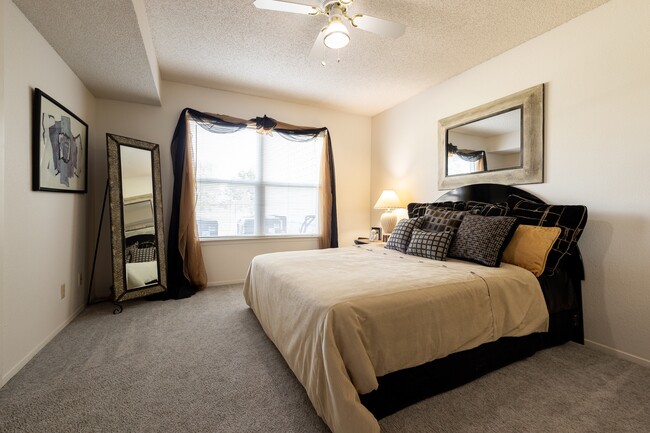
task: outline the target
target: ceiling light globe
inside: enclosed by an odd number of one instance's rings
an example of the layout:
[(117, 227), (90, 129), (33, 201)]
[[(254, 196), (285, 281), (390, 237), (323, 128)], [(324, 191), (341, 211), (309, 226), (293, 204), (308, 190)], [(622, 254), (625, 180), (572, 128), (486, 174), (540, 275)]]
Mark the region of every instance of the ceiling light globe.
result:
[(335, 49), (339, 49), (344, 47), (349, 44), (350, 39), (348, 31), (344, 24), (338, 19), (333, 21), (326, 27), (324, 39), (324, 43), (328, 48)]

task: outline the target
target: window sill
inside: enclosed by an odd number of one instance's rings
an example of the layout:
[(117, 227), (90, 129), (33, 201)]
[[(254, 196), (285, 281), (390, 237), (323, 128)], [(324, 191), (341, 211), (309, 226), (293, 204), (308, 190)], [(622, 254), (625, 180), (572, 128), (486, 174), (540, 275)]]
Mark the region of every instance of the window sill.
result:
[(303, 242), (309, 240), (319, 239), (321, 235), (297, 235), (293, 236), (249, 236), (209, 238), (200, 238), (200, 244), (226, 244), (231, 243), (235, 244), (244, 243), (271, 243), (279, 241), (284, 242)]

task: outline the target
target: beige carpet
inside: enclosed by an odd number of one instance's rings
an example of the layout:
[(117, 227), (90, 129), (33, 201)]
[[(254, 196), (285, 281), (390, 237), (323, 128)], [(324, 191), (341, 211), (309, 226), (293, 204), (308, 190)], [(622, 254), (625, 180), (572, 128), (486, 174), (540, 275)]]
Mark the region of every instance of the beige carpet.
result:
[[(161, 302), (137, 301), (126, 303), (123, 314), (113, 316), (110, 303), (91, 306), (67, 327), (0, 391), (0, 432), (98, 432), (325, 433), (329, 430), (315, 413), (302, 388), (243, 301), (239, 285), (205, 290), (186, 300)], [(618, 359), (572, 343), (546, 350), (462, 387), (419, 403), (380, 421), (383, 433), (410, 432), (470, 433), (581, 432), (650, 432), (650, 369)]]

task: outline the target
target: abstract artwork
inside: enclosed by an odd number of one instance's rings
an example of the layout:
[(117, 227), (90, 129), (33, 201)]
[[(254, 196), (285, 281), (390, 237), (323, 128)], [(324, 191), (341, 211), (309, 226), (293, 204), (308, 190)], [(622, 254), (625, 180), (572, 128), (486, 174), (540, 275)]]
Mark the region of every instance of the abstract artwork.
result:
[(85, 193), (87, 189), (88, 125), (78, 117), (52, 98), (37, 88), (34, 92), (33, 123), (33, 190), (48, 191)]

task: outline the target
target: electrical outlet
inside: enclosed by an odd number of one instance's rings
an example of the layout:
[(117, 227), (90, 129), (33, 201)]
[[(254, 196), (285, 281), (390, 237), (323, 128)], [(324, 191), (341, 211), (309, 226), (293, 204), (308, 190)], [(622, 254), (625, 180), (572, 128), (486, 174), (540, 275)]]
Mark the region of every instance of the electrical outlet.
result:
[(83, 276), (82, 272), (79, 272), (78, 275), (78, 284), (79, 288), (81, 288), (83, 283)]
[(65, 298), (66, 287), (64, 282), (60, 287), (60, 298), (63, 299)]

